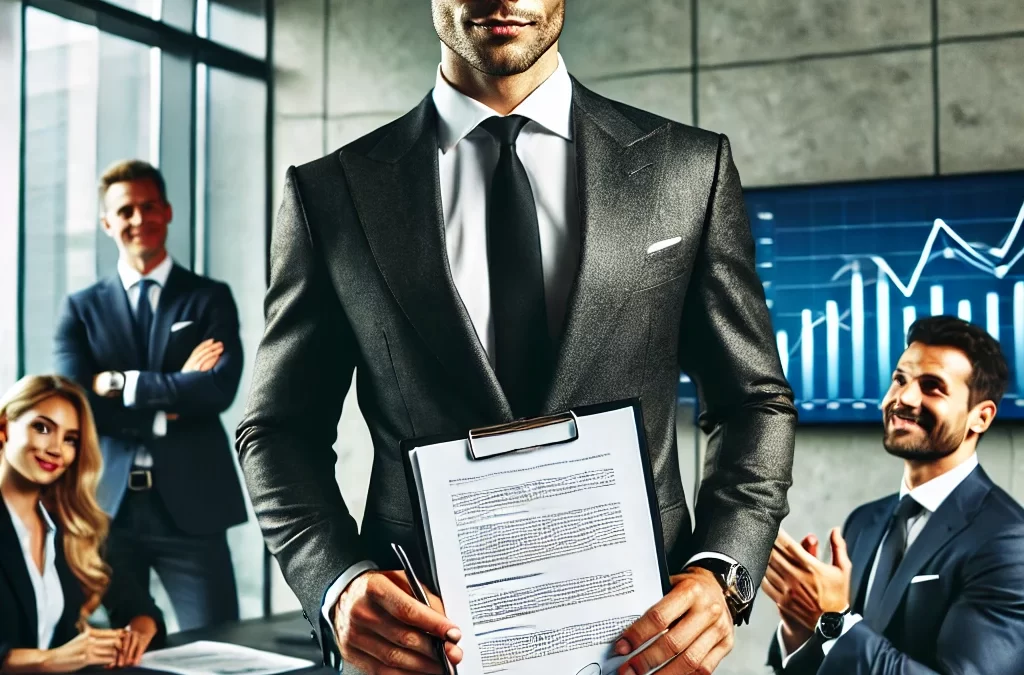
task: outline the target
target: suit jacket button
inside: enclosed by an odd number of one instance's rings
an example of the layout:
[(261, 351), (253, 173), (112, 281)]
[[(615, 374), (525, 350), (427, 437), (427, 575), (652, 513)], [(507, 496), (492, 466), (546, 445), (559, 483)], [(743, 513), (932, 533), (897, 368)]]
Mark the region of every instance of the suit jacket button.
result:
[(309, 620), (307, 615), (306, 611), (302, 611), (302, 615), (304, 619), (308, 621)]
[(310, 639), (315, 642), (316, 640), (316, 635), (314, 631), (311, 631), (310, 634)]

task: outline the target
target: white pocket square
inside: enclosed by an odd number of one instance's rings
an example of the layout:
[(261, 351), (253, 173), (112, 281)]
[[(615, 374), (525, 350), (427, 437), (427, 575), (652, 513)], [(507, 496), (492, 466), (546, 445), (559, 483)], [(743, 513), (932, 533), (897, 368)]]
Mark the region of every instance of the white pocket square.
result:
[(680, 235), (672, 238), (656, 242), (650, 245), (646, 251), (648, 255), (664, 249), (675, 245), (681, 242), (682, 238)]
[(921, 575), (913, 577), (910, 583), (912, 584), (935, 580), (939, 579), (939, 575), (934, 574), (930, 575)]
[(174, 323), (170, 328), (170, 332), (175, 332), (180, 330), (192, 324), (194, 321), (188, 320), (186, 321), (182, 321)]

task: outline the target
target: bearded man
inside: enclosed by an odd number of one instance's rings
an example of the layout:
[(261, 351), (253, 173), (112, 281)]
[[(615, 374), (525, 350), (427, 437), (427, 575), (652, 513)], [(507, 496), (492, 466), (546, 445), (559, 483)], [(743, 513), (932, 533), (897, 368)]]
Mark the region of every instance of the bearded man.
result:
[(778, 606), (782, 620), (769, 651), (769, 663), (778, 674), (870, 673), (874, 675), (976, 674), (983, 675), (1019, 675), (1024, 663), (1024, 508), (992, 482), (978, 463), (976, 448), (982, 435), (991, 427), (1010, 376), (998, 342), (981, 328), (952, 316), (934, 316), (914, 322), (883, 404), (885, 450), (905, 462), (899, 493), (859, 507), (849, 516), (841, 533), (837, 527), (831, 533), (832, 564), (819, 561), (813, 534), (798, 543), (782, 530), (776, 541), (762, 588)]

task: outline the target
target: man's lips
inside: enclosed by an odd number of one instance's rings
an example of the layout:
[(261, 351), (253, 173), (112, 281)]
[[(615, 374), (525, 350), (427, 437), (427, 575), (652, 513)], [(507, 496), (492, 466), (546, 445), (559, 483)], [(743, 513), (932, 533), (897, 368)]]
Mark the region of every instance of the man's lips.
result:
[(485, 30), (494, 35), (505, 36), (513, 36), (517, 35), (524, 29), (532, 25), (534, 22), (525, 21), (518, 19), (507, 19), (489, 18), (487, 19), (475, 20), (471, 22), (474, 27)]
[(916, 420), (907, 418), (899, 415), (890, 415), (890, 424), (895, 430), (900, 430), (923, 429), (923, 428)]

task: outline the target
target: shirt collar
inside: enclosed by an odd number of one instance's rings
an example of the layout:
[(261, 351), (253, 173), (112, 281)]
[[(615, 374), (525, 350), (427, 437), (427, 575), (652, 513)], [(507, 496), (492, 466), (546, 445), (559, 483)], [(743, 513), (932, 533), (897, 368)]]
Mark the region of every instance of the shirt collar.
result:
[(169, 253), (165, 259), (146, 275), (142, 275), (120, 257), (117, 264), (117, 271), (123, 287), (126, 291), (136, 284), (143, 278), (149, 279), (155, 281), (161, 288), (165, 287), (173, 266), (173, 261)]
[[(571, 121), (572, 83), (560, 53), (556, 70), (510, 113), (524, 116), (567, 141), (572, 141)], [(438, 136), (440, 149), (446, 154), (484, 120), (498, 115), (494, 110), (455, 89), (443, 76), (439, 64), (432, 96), (438, 115)]]
[[(28, 531), (21, 519), (17, 516), (7, 500), (3, 497), (3, 501), (7, 509), (14, 527), (20, 539), (27, 539), (28, 535)], [(46, 535), (51, 536), (56, 532), (56, 526), (41, 500), (38, 503), (38, 510), (43, 519), (46, 530)]]
[(978, 465), (977, 454), (972, 454), (969, 458), (951, 470), (911, 490), (907, 487), (905, 479), (901, 481), (900, 498), (908, 494), (928, 511), (934, 513), (945, 500), (967, 477)]

